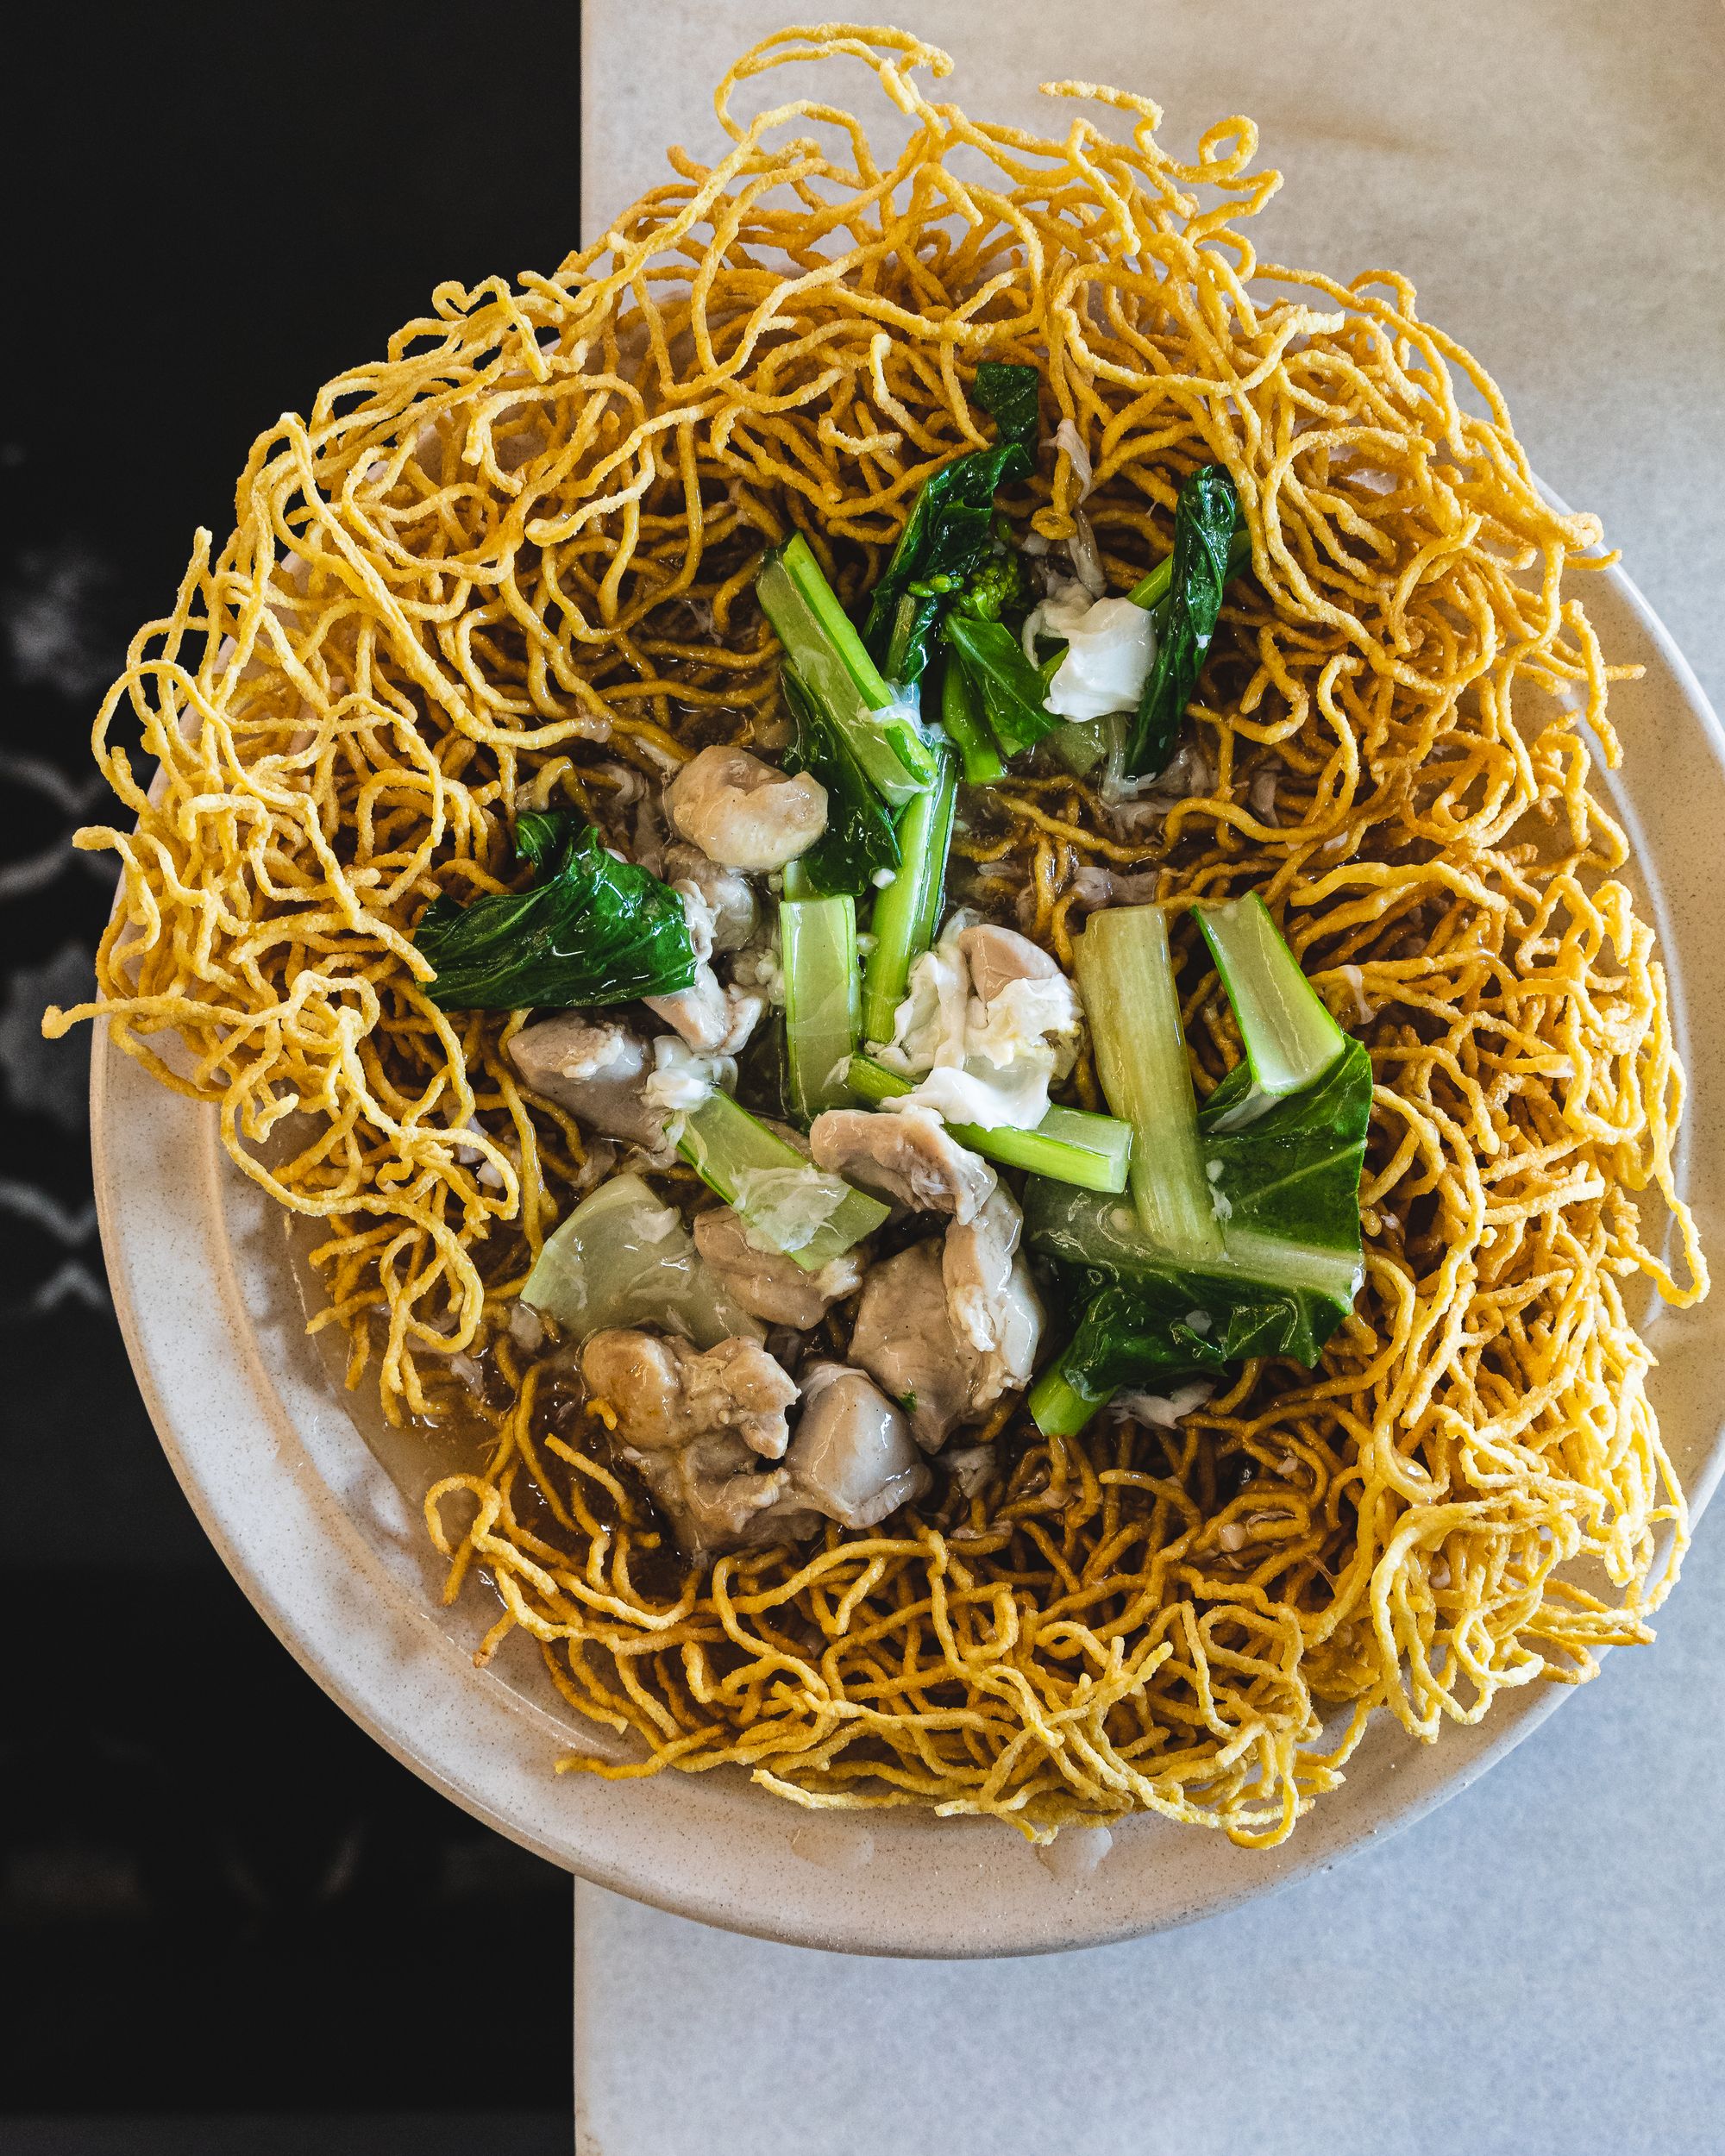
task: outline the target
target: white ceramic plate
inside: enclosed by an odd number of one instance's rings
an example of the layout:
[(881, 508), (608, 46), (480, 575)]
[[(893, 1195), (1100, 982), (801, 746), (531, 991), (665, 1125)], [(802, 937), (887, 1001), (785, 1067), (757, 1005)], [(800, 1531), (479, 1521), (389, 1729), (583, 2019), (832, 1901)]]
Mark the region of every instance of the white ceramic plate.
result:
[[(808, 1814), (754, 1789), (739, 1769), (617, 1783), (550, 1771), (569, 1724), (524, 1639), (482, 1673), (470, 1664), (482, 1608), (441, 1609), (437, 1572), (410, 1495), (446, 1468), (409, 1439), (361, 1432), (333, 1374), (307, 1338), (282, 1221), (221, 1150), (215, 1113), (160, 1088), (98, 1032), (91, 1067), (97, 1196), (110, 1276), (133, 1363), (163, 1445), (207, 1532), (260, 1612), (297, 1658), (380, 1743), (447, 1795), (523, 1845), (605, 1887), (711, 1923), (818, 1947), (901, 1955), (990, 1955), (1094, 1946), (1187, 1921), (1270, 1890), (1414, 1818), (1470, 1783), (1568, 1696), (1558, 1685), (1501, 1695), (1485, 1722), (1422, 1746), (1383, 1719), (1350, 1764), (1346, 1786), (1320, 1802), (1287, 1845), (1262, 1854), (1146, 1816), (1107, 1830), (1070, 1831), (1042, 1853), (994, 1821), (938, 1821), (921, 1813)], [(1725, 1090), (1701, 1044), (1719, 1039), (1725, 992), (1719, 884), (1725, 816), (1725, 738), (1689, 667), (1628, 577), (1615, 569), (1590, 582), (1590, 607), (1608, 654), (1647, 669), (1612, 699), (1628, 768), (1605, 787), (1634, 844), (1640, 896), (1656, 918), (1692, 1088), (1685, 1138), (1685, 1188), (1715, 1252), (1725, 1249)], [(1725, 1294), (1693, 1312), (1652, 1315), (1653, 1392), (1672, 1457), (1699, 1514), (1722, 1464), (1716, 1371), (1725, 1357)]]

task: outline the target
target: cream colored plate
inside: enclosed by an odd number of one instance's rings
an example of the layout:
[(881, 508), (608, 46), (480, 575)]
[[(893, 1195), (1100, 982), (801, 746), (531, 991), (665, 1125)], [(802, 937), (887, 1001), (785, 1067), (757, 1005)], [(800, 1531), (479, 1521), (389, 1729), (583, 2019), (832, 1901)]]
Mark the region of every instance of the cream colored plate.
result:
[[(1270, 1890), (1413, 1820), (1483, 1773), (1568, 1695), (1554, 1685), (1502, 1695), (1484, 1723), (1421, 1746), (1386, 1721), (1373, 1730), (1338, 1792), (1322, 1800), (1282, 1849), (1258, 1854), (1151, 1818), (1064, 1835), (1044, 1853), (991, 1821), (941, 1821), (908, 1810), (857, 1816), (807, 1814), (756, 1789), (738, 1770), (618, 1783), (550, 1772), (568, 1725), (527, 1646), (480, 1673), (469, 1662), (480, 1610), (443, 1612), (423, 1531), (304, 1332), (282, 1222), (222, 1153), (214, 1114), (160, 1088), (98, 1034), (92, 1060), (92, 1120), (98, 1207), (112, 1289), (135, 1370), (165, 1449), (206, 1530), (253, 1602), (299, 1662), (387, 1749), (459, 1803), (526, 1846), (602, 1885), (706, 1921), (799, 1944), (875, 1953), (954, 1956), (1057, 1950), (1114, 1940), (1195, 1919)], [(1642, 897), (1656, 917), (1691, 1080), (1685, 1185), (1715, 1253), (1725, 1250), (1725, 1087), (1708, 1053), (1725, 1011), (1720, 879), (1725, 817), (1725, 739), (1687, 665), (1627, 576), (1615, 570), (1590, 583), (1590, 605), (1607, 652), (1648, 670), (1613, 696), (1629, 768), (1608, 791), (1635, 845)], [(1725, 1360), (1725, 1293), (1697, 1311), (1653, 1318), (1654, 1396), (1672, 1457), (1698, 1514), (1722, 1464), (1716, 1372)], [(442, 1469), (447, 1455), (426, 1461), (371, 1432), (394, 1475), (411, 1488)]]

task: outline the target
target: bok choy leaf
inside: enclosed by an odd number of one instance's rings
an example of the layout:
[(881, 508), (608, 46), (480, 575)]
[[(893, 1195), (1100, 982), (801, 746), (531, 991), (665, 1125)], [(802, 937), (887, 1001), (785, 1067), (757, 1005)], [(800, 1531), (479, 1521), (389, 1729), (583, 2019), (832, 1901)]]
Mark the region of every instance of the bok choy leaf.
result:
[(1239, 519), (1239, 504), (1233, 483), (1222, 466), (1208, 464), (1189, 473), (1179, 490), (1166, 595), (1157, 608), (1157, 646), (1126, 746), (1125, 768), (1128, 776), (1156, 777), (1166, 768), (1210, 646), (1231, 569), (1231, 547)]
[(667, 885), (638, 867), (616, 859), (606, 850), (597, 830), (566, 811), (524, 814), (517, 827), (517, 853), (534, 866), (537, 879), (523, 891), (484, 894), (464, 906), (444, 896), (433, 902), (414, 929), (414, 943), (436, 970), (427, 993), (441, 1009), (579, 1008), (674, 993), (693, 984), (696, 960), (681, 899)]

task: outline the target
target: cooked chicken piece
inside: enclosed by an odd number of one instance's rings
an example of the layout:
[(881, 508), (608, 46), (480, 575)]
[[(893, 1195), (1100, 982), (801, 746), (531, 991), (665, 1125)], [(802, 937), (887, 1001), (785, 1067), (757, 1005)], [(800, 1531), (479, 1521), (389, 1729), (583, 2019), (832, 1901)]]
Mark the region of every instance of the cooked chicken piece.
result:
[(723, 986), (709, 965), (700, 964), (691, 987), (667, 995), (643, 999), (648, 1007), (673, 1026), (687, 1045), (699, 1053), (735, 1055), (746, 1044), (766, 1007), (765, 998), (757, 992)]
[(518, 1033), (509, 1044), (509, 1054), (525, 1086), (566, 1109), (595, 1131), (652, 1150), (663, 1146), (666, 1115), (643, 1099), (643, 1087), (654, 1060), (649, 1044), (618, 1021), (590, 1018), (573, 1011), (542, 1020)]
[(1006, 1191), (998, 1188), (972, 1222), (950, 1226), (943, 1242), (942, 1269), (948, 1313), (954, 1333), (970, 1362), (969, 1404), (975, 1412), (991, 1406), (1005, 1391), (1028, 1384), (1044, 1316), (1025, 1260), (1015, 1257), (1023, 1225), (1019, 1208)]
[(743, 1545), (806, 1539), (821, 1531), (821, 1515), (798, 1500), (787, 1467), (763, 1469), (735, 1432), (723, 1432), (657, 1453), (624, 1445), (624, 1457), (639, 1472), (685, 1554), (699, 1559)]
[(724, 868), (759, 872), (780, 868), (808, 849), (825, 831), (827, 819), (826, 789), (811, 774), (779, 773), (744, 749), (713, 746), (703, 749), (683, 768), (665, 793), (667, 811), (677, 831)]
[(736, 1301), (750, 1313), (771, 1323), (806, 1330), (819, 1323), (832, 1303), (854, 1292), (861, 1284), (868, 1259), (856, 1248), (836, 1257), (816, 1273), (806, 1271), (787, 1255), (758, 1248), (750, 1242), (743, 1222), (731, 1207), (722, 1206), (697, 1215), (693, 1224), (695, 1244), (704, 1263), (718, 1275)]
[(940, 1241), (930, 1238), (872, 1268), (865, 1281), (850, 1350), (852, 1360), (868, 1371), (908, 1413), (917, 1442), (925, 1451), (938, 1451), (949, 1432), (971, 1410), (971, 1355), (957, 1334), (948, 1314)]
[(993, 1001), (1000, 991), (1014, 980), (1044, 980), (1060, 977), (1060, 969), (1054, 959), (1030, 939), (1012, 930), (988, 922), (963, 929), (956, 940), (967, 962), (975, 992), (985, 1006)]
[(913, 1442), (903, 1415), (862, 1372), (836, 1363), (816, 1363), (804, 1375), (805, 1404), (786, 1459), (794, 1497), (852, 1530), (872, 1526), (928, 1489), (932, 1478)]
[(647, 1452), (665, 1451), (723, 1432), (733, 1432), (751, 1451), (774, 1461), (783, 1457), (788, 1438), (785, 1411), (798, 1397), (798, 1388), (765, 1350), (752, 1341), (730, 1338), (703, 1352), (682, 1340), (627, 1329), (609, 1329), (594, 1333), (582, 1350), (581, 1371), (589, 1389), (609, 1402), (618, 1418), (618, 1434), (626, 1445)]
[(952, 1139), (939, 1118), (928, 1109), (911, 1106), (891, 1114), (855, 1110), (828, 1110), (814, 1119), (808, 1136), (816, 1166), (844, 1175), (913, 1209), (948, 1212), (959, 1222), (970, 1221), (996, 1188), (996, 1175), (986, 1163)]
[(1000, 1462), (994, 1445), (991, 1443), (963, 1447), (953, 1447), (941, 1453), (942, 1462), (963, 1500), (967, 1502), (982, 1493), (1000, 1474)]
[(710, 919), (711, 952), (721, 954), (742, 949), (750, 942), (756, 930), (758, 912), (755, 893), (744, 877), (708, 858), (697, 846), (677, 841), (664, 850), (662, 874), (687, 902), (684, 886), (693, 886), (703, 899)]

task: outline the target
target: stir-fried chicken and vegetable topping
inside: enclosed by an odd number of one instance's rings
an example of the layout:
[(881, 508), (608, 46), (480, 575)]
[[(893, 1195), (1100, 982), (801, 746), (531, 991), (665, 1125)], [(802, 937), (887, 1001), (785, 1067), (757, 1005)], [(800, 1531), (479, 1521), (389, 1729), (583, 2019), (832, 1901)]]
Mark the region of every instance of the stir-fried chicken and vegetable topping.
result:
[[(534, 1009), (508, 1047), (522, 1082), (620, 1150), (613, 1171), (550, 1235), (522, 1295), (689, 1555), (874, 1526), (948, 1477), (973, 1478), (1023, 1395), (1043, 1432), (1072, 1434), (1121, 1388), (1176, 1413), (1194, 1383), (1266, 1353), (1309, 1364), (1351, 1307), (1361, 1267), (1356, 1194), (1371, 1099), (1370, 1064), (1317, 999), (1257, 895), (1198, 909), (1239, 1033), (1239, 1066), (1198, 1112), (1164, 913), (1154, 904), (1100, 905), (1066, 972), (1048, 950), (948, 890), (949, 855), (966, 793), (1053, 758), (1123, 799), (1169, 770), (1228, 580), (1249, 559), (1226, 474), (1205, 466), (1181, 486), (1171, 558), (1130, 593), (1109, 595), (1082, 517), (1063, 564), (1022, 550), (994, 496), (1032, 467), (1038, 418), (1035, 370), (999, 364), (979, 370), (975, 397), (999, 424), (995, 446), (955, 457), (925, 482), (859, 626), (850, 619), (800, 535), (765, 560), (756, 592), (778, 639), (790, 736), (778, 763), (736, 744), (700, 749), (624, 834), (562, 812), (518, 818), (519, 888), (428, 912), (417, 935), (445, 1007)], [(1086, 1036), (1108, 1113), (1070, 1097)]]

